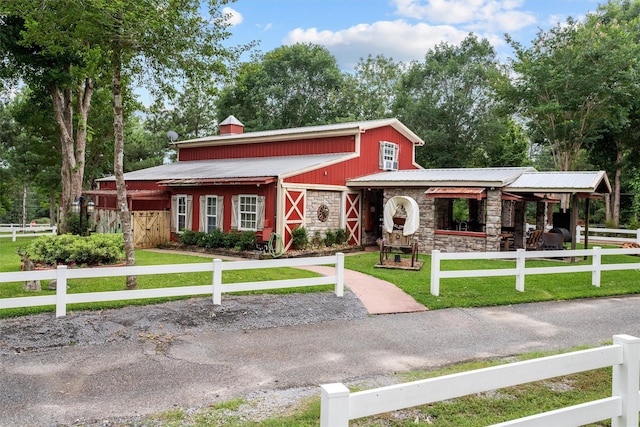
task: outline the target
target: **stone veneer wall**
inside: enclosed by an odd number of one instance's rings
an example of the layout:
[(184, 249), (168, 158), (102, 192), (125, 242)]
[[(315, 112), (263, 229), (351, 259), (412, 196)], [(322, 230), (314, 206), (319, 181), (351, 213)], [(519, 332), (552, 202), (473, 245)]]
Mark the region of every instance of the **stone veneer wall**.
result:
[(501, 231), (502, 209), (502, 194), (501, 190), (495, 190), (487, 189), (486, 208), (486, 242), (485, 251), (499, 251), (500, 249), (501, 236), (500, 235)]
[(420, 224), (419, 229), (415, 236), (418, 240), (419, 252), (428, 253), (435, 249), (449, 252), (500, 251), (502, 212), (501, 190), (487, 190), (486, 207), (486, 237), (481, 237), (435, 234), (435, 199), (427, 199), (424, 193), (428, 187), (423, 188), (393, 188), (384, 190), (384, 204), (393, 196), (408, 196), (414, 198), (418, 203), (420, 211)]
[(418, 238), (418, 244), (419, 252), (424, 253), (430, 253), (433, 248), (434, 242), (434, 203), (433, 199), (427, 199), (425, 195), (426, 187), (422, 188), (394, 188), (384, 189), (384, 205), (391, 198), (397, 196), (406, 196), (411, 197), (418, 203), (419, 209), (420, 224), (418, 230), (413, 237)]
[[(324, 238), (324, 233), (329, 229), (334, 230), (340, 228), (340, 221), (343, 213), (342, 200), (342, 192), (306, 190), (305, 221), (304, 225), (310, 240), (312, 240), (317, 230), (321, 233), (321, 237)], [(318, 219), (317, 214), (318, 208), (324, 203), (329, 209), (329, 215), (326, 221), (322, 222)]]

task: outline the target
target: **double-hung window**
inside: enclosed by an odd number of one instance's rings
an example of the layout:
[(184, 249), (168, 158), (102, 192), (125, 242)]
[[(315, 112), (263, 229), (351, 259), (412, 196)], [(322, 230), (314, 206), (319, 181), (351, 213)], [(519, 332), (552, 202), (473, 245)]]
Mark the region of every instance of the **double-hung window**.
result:
[(239, 195), (238, 212), (239, 223), (238, 230), (257, 230), (258, 210), (258, 197), (255, 195)]
[(398, 170), (398, 158), (399, 148), (398, 144), (386, 141), (380, 141), (379, 156), (379, 167), (384, 170)]
[(176, 219), (177, 229), (176, 231), (180, 232), (187, 228), (187, 195), (178, 195), (177, 200)]
[(218, 198), (215, 196), (206, 196), (206, 214), (205, 212), (206, 219), (206, 232), (209, 233), (218, 228), (218, 219), (217, 214), (218, 210), (217, 201)]

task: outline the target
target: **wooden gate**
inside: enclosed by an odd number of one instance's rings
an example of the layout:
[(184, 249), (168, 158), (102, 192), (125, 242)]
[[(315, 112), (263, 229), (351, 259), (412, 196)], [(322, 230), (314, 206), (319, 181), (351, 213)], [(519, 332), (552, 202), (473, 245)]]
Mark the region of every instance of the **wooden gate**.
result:
[(351, 245), (360, 245), (361, 231), (361, 197), (360, 193), (347, 193), (345, 202), (346, 229), (348, 237), (348, 243)]
[(283, 241), (285, 250), (287, 250), (291, 247), (292, 241), (292, 230), (304, 224), (304, 214), (305, 198), (306, 192), (303, 190), (289, 190), (285, 189), (285, 202), (284, 225), (284, 230)]
[(132, 223), (134, 242), (135, 248), (139, 249), (146, 248), (150, 248), (166, 242), (170, 240), (170, 211), (134, 211), (132, 214)]

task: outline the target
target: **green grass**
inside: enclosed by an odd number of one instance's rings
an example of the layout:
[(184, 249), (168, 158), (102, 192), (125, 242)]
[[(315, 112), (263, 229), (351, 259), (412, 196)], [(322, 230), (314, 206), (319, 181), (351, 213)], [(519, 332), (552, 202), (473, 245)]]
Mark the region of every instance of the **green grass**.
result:
[[(534, 275), (525, 276), (525, 292), (515, 291), (515, 276), (449, 279), (440, 279), (440, 296), (436, 297), (430, 294), (431, 256), (422, 255), (418, 257), (425, 262), (421, 271), (374, 268), (379, 259), (379, 254), (374, 252), (345, 257), (345, 267), (357, 271), (394, 283), (420, 303), (431, 309), (438, 309), (456, 307), (474, 307), (504, 305), (532, 302), (600, 297), (640, 293), (640, 272), (636, 270), (602, 272), (601, 287), (591, 286), (591, 273), (573, 273)], [(444, 261), (441, 266), (443, 270), (515, 268), (515, 260), (466, 260), (464, 261)], [(638, 263), (640, 260), (637, 256), (618, 255), (614, 256), (603, 256), (602, 263)], [(527, 260), (526, 267), (569, 266), (568, 262), (551, 260)], [(590, 264), (592, 259), (584, 260), (580, 257), (576, 265)]]
[[(222, 272), (223, 283), (232, 283), (317, 277), (318, 274), (305, 270), (290, 268), (269, 268), (265, 269), (230, 271)], [(210, 285), (212, 280), (212, 272), (202, 272), (200, 273), (179, 273), (137, 276), (138, 289), (145, 289), (186, 286)], [(87, 278), (68, 280), (68, 293), (98, 292), (124, 290), (126, 277)], [(212, 263), (211, 258), (199, 256), (163, 253), (140, 250), (136, 252), (136, 265), (152, 265), (200, 263)], [(28, 245), (28, 239), (25, 238), (18, 242), (0, 242), (0, 272), (20, 271), (20, 257), (16, 252), (18, 248)], [(189, 297), (129, 300), (68, 305), (71, 310), (116, 308), (130, 305), (143, 305), (178, 299), (183, 299)], [(42, 281), (42, 292), (24, 291), (22, 282), (0, 283), (0, 298), (9, 298), (42, 295), (52, 295), (56, 293), (47, 289), (48, 281)], [(0, 310), (0, 318), (17, 316), (55, 310), (53, 306)], [(332, 285), (277, 289), (260, 292), (281, 293), (329, 291), (333, 289)]]

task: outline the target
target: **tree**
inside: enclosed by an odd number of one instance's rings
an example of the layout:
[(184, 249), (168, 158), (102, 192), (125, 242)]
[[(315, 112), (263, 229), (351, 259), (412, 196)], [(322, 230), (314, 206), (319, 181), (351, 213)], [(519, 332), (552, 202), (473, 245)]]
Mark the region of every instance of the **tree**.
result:
[[(230, 35), (226, 30), (229, 24), (219, 8), (227, 1), (210, 0), (207, 4), (210, 17), (205, 20), (201, 13), (201, 2), (196, 0), (185, 0), (163, 4), (153, 0), (94, 0), (86, 2), (85, 17), (92, 28), (92, 44), (99, 47), (103, 54), (108, 54), (108, 63), (110, 68), (114, 121), (114, 173), (116, 182), (118, 205), (124, 238), (127, 265), (135, 265), (135, 256), (130, 213), (128, 209), (124, 176), (124, 118), (123, 83), (134, 78), (141, 84), (146, 85), (156, 94), (172, 91), (171, 85), (191, 79), (196, 81), (224, 76), (226, 70), (225, 61), (235, 61), (242, 49), (227, 49), (221, 43)], [(137, 286), (135, 277), (129, 275), (126, 288), (133, 288)]]
[(595, 36), (593, 44), (599, 53), (597, 59), (599, 65), (607, 68), (611, 76), (607, 83), (604, 113), (599, 132), (600, 136), (595, 142), (590, 150), (590, 157), (595, 164), (608, 171), (612, 179), (612, 194), (606, 200), (606, 218), (617, 226), (620, 219), (621, 203), (620, 196), (623, 185), (623, 170), (627, 170), (632, 178), (629, 182), (630, 190), (635, 191), (637, 184), (637, 175), (636, 166), (639, 154), (636, 141), (640, 135), (639, 127), (640, 123), (640, 66), (637, 60), (640, 55), (640, 34), (637, 30), (640, 19), (640, 1), (610, 1), (599, 7), (597, 13), (590, 15), (584, 26), (590, 27)]
[(6, 81), (21, 79), (34, 89), (46, 90), (51, 98), (55, 118), (59, 128), (61, 159), (61, 177), (62, 185), (60, 231), (66, 231), (66, 219), (73, 201), (81, 195), (84, 175), (86, 142), (88, 129), (87, 123), (94, 86), (95, 60), (91, 47), (82, 35), (87, 29), (84, 22), (75, 18), (81, 15), (83, 5), (79, 2), (62, 0), (44, 3), (38, 0), (28, 0), (17, 2), (10, 0), (0, 0), (0, 8), (4, 11), (0, 21), (0, 76)]
[(479, 40), (471, 33), (458, 47), (442, 43), (426, 53), (424, 63), (413, 62), (400, 80), (397, 96), (393, 106), (394, 114), (425, 140), (425, 145), (416, 151), (416, 160), (424, 167), (460, 167), (481, 166), (496, 163), (486, 156), (493, 151), (488, 147), (508, 132), (508, 116), (502, 115), (492, 87), (505, 78), (493, 48), (487, 40)]
[(343, 97), (349, 106), (348, 113), (354, 120), (371, 120), (390, 117), (397, 90), (396, 86), (402, 74), (402, 64), (394, 63), (393, 59), (380, 55), (374, 57), (370, 55), (365, 59), (361, 58), (356, 66), (354, 75), (346, 77), (345, 87), (343, 91), (352, 95)]
[(245, 125), (245, 129), (262, 130), (297, 127), (335, 122), (336, 117), (344, 117), (348, 114), (340, 102), (344, 79), (335, 59), (325, 47), (309, 44), (297, 44), (277, 48), (260, 58), (256, 58), (240, 67), (232, 85), (224, 89), (217, 103), (219, 121), (232, 114), (239, 118)]

